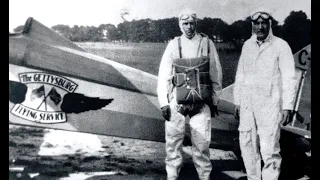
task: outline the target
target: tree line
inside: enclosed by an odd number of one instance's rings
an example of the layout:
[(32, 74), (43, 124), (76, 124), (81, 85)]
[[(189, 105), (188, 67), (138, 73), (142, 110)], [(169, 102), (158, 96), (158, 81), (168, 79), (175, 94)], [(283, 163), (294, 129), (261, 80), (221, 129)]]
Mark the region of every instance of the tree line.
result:
[[(112, 24), (102, 24), (98, 27), (92, 26), (80, 26), (76, 25), (72, 27), (60, 24), (52, 27), (52, 29), (68, 39), (75, 42), (157, 42), (167, 42), (177, 36), (182, 35), (179, 27), (177, 18), (166, 18), (157, 20), (145, 19), (129, 21), (124, 21), (116, 26)], [(198, 20), (197, 31), (206, 34), (215, 42), (230, 42), (240, 49), (244, 41), (250, 37), (252, 33), (252, 29), (250, 17), (236, 21), (229, 25), (224, 21), (218, 18), (206, 17)], [(293, 52), (295, 52), (307, 45), (311, 43), (311, 21), (303, 11), (293, 11), (286, 17), (283, 25), (279, 25), (278, 21), (274, 19), (272, 21), (272, 28), (274, 34), (286, 40), (291, 47)], [(13, 30), (14, 32), (18, 32), (22, 30), (24, 26), (19, 26)]]

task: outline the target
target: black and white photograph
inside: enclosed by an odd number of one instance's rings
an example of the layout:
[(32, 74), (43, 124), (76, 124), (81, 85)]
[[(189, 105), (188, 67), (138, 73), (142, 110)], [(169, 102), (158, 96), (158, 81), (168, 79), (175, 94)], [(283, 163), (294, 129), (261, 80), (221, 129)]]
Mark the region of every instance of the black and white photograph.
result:
[(311, 0), (146, 0), (9, 0), (9, 180), (311, 180)]

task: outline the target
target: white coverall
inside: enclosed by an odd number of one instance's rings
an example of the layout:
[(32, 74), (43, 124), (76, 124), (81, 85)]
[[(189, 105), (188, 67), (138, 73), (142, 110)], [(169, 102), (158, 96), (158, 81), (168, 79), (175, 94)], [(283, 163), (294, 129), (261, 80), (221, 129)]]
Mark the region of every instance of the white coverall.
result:
[[(280, 171), (281, 160), (279, 138), (280, 140), (280, 126), (282, 109), (293, 110), (295, 98), (295, 67), (292, 52), (287, 42), (273, 35), (271, 28), (269, 34), (265, 41), (260, 47), (257, 43), (257, 37), (254, 33), (251, 38), (244, 43), (239, 61), (234, 88), (234, 96), (235, 104), (240, 106), (240, 114), (239, 135), (240, 146), (245, 167), (247, 172), (247, 176), (249, 180), (267, 179), (271, 180), (278, 179)], [(264, 162), (264, 166), (261, 173), (261, 161), (260, 154)]]
[[(178, 38), (176, 37), (168, 43), (167, 47), (164, 53), (160, 64), (158, 78), (158, 84), (157, 91), (160, 108), (170, 104), (171, 114), (170, 121), (166, 121), (165, 124), (166, 151), (167, 155), (165, 160), (168, 179), (177, 179), (180, 171), (181, 166), (183, 161), (181, 152), (182, 148), (182, 144), (185, 134), (185, 116), (177, 112), (177, 103), (175, 97), (175, 88), (170, 92), (172, 84), (171, 78), (173, 77), (173, 70), (172, 66), (173, 60), (179, 58), (178, 43)], [(205, 104), (204, 105), (199, 113), (190, 118), (191, 137), (192, 145), (192, 154), (194, 163), (200, 179), (209, 179), (212, 168), (210, 157), (209, 147), (211, 139), (211, 115), (209, 106)], [(217, 51), (212, 41), (210, 39), (210, 72), (209, 72), (212, 83), (213, 91), (213, 104), (217, 106), (217, 93), (221, 91), (222, 72)], [(193, 58), (201, 56), (201, 52), (198, 48), (201, 36), (202, 35), (196, 33), (194, 37), (190, 39), (186, 38), (184, 35), (180, 36), (182, 51), (181, 49), (182, 58)], [(207, 47), (207, 41), (202, 40), (202, 47)], [(203, 55), (207, 55), (207, 51), (203, 50)], [(172, 98), (168, 101), (168, 96)]]

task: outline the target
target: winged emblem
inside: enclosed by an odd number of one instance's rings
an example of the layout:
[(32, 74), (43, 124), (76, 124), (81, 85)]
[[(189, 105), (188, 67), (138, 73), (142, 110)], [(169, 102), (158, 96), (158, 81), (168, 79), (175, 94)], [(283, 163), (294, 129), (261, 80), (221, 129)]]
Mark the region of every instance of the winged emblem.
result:
[[(97, 97), (89, 97), (79, 93), (73, 93), (75, 92), (65, 94), (63, 97), (59, 94), (57, 90), (53, 87), (47, 95), (45, 95), (44, 87), (42, 84), (39, 88), (32, 90), (31, 97), (40, 97), (44, 96), (44, 100), (40, 105), (48, 99), (50, 99), (57, 106), (61, 101), (61, 111), (68, 113), (76, 113), (76, 114), (87, 111), (101, 109), (110, 103), (115, 99), (104, 99)], [(28, 89), (26, 85), (20, 82), (14, 81), (9, 80), (9, 101), (15, 104), (21, 103), (25, 100)]]
[(27, 92), (27, 88), (28, 89), (26, 85), (22, 83), (14, 81), (9, 80), (9, 101), (15, 104), (21, 103), (25, 100), (25, 96)]

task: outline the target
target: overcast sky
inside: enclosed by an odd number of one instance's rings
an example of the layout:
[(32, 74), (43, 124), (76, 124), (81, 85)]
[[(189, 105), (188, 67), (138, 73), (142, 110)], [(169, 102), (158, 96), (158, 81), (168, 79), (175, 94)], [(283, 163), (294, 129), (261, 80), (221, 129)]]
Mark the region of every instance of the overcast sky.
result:
[(187, 6), (193, 8), (197, 13), (199, 18), (207, 17), (216, 18), (220, 18), (229, 24), (237, 20), (244, 19), (255, 9), (262, 6), (268, 8), (273, 14), (274, 18), (282, 24), (285, 18), (289, 15), (292, 10), (297, 11), (301, 10), (306, 13), (309, 19), (311, 19), (311, 0), (228, 0), (49, 0), (9, 0), (9, 30), (11, 30), (19, 25), (23, 25), (28, 17), (32, 17), (43, 24), (49, 27), (59, 24), (69, 25), (71, 27), (75, 25), (92, 26), (97, 26), (110, 23), (116, 25), (122, 22), (121, 12), (127, 11), (130, 14), (124, 16), (128, 21), (149, 18), (154, 19), (160, 19), (174, 17), (178, 14), (181, 9)]

